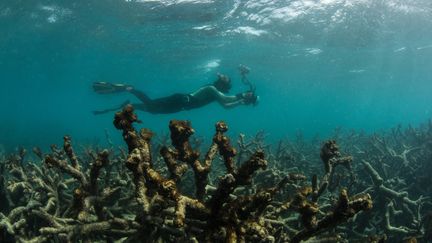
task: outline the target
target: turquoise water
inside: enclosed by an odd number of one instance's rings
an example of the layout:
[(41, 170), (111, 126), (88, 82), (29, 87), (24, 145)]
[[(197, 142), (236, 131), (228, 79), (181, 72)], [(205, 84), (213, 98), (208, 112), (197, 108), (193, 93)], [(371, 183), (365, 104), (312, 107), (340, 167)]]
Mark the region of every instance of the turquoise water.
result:
[(90, 111), (116, 106), (127, 100), (136, 101), (131, 95), (123, 94), (101, 96), (92, 92), (91, 85), (93, 81), (125, 82), (143, 90), (151, 97), (155, 98), (177, 92), (189, 92), (214, 80), (217, 72), (228, 74), (234, 81), (233, 94), (248, 89), (240, 82), (239, 63), (251, 67), (249, 79), (254, 82), (261, 100), (259, 105), (225, 110), (215, 103), (200, 109), (165, 115), (154, 115), (142, 112), (138, 113), (146, 126), (158, 133), (166, 132), (169, 119), (190, 119), (198, 134), (207, 137), (211, 135), (215, 121), (224, 120), (230, 125), (232, 137), (240, 133), (253, 134), (262, 129), (269, 134), (270, 141), (285, 137), (291, 137), (299, 131), (310, 137), (318, 133), (323, 137), (327, 136), (337, 127), (375, 132), (402, 124), (418, 124), (432, 117), (432, 2), (428, 0), (405, 1), (399, 0), (378, 1), (374, 0), (276, 1), (255, 0), (243, 1), (120, 1), (22, 1), (2, 0), (0, 4), (0, 109), (2, 113), (0, 124), (0, 143), (9, 150), (19, 145), (45, 147), (54, 143), (61, 144), (63, 135), (69, 134), (77, 141), (88, 143), (105, 143), (105, 128), (117, 142), (121, 143), (119, 134), (112, 126), (113, 113), (95, 117)]

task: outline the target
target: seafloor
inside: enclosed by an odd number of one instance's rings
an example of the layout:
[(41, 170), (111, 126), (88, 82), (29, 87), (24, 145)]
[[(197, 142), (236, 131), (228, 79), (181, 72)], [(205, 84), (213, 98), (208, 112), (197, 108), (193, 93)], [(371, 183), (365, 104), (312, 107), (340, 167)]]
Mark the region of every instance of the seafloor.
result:
[(14, 154), (0, 154), (0, 242), (432, 242), (432, 181), (430, 175), (432, 168), (432, 122), (416, 127), (397, 128), (371, 135), (360, 132), (336, 130), (331, 140), (315, 139), (307, 142), (300, 134), (294, 141), (282, 141), (274, 146), (264, 143), (265, 134), (261, 132), (252, 137), (241, 135), (233, 142), (225, 134), (229, 127), (223, 121), (215, 124), (215, 134), (211, 141), (204, 141), (195, 135), (190, 123), (186, 121), (171, 121), (169, 125), (170, 136), (154, 139), (149, 129), (135, 130), (133, 124), (140, 121), (130, 106), (115, 114), (114, 124), (125, 141), (127, 148), (111, 146), (107, 148), (72, 146), (72, 139), (65, 135), (62, 147), (52, 146), (46, 155), (36, 146), (31, 153), (21, 148)]

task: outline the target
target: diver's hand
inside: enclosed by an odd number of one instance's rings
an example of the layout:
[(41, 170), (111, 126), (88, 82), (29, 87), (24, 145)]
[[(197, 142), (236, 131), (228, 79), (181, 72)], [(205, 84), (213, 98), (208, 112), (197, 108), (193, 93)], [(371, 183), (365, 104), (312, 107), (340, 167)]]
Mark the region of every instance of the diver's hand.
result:
[(245, 105), (256, 104), (258, 98), (255, 94), (254, 92), (248, 91), (236, 95), (240, 100), (241, 98), (241, 103)]

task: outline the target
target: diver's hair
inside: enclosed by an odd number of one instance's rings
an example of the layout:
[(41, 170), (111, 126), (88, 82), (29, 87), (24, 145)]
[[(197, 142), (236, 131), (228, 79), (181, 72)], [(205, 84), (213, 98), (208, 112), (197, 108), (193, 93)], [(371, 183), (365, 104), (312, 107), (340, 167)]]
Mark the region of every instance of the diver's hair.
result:
[(230, 78), (228, 76), (220, 74), (218, 74), (218, 79), (213, 82), (213, 86), (218, 90), (223, 93), (228, 93), (232, 87)]

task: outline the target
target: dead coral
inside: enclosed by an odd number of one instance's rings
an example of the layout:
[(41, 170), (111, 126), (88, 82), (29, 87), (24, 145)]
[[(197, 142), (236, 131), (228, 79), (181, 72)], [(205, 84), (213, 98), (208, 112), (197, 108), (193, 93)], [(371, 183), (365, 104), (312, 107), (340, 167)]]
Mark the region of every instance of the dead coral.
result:
[(65, 137), (65, 151), (70, 160), (71, 164), (59, 157), (51, 155), (47, 155), (44, 160), (44, 163), (48, 165), (48, 167), (55, 167), (64, 173), (69, 175), (80, 183), (80, 186), (74, 189), (73, 192), (74, 202), (71, 209), (77, 216), (80, 221), (90, 221), (88, 212), (92, 207), (96, 212), (96, 214), (100, 220), (105, 218), (104, 214), (100, 205), (100, 201), (106, 200), (107, 195), (103, 195), (106, 197), (100, 197), (98, 190), (98, 177), (102, 168), (110, 162), (108, 158), (109, 152), (106, 150), (100, 152), (92, 164), (88, 175), (84, 173), (79, 169), (80, 167), (71, 147), (69, 137)]
[[(229, 139), (223, 134), (229, 129), (223, 121), (216, 124), (216, 132), (209, 150), (204, 160), (204, 167), (199, 160), (200, 154), (191, 148), (189, 138), (195, 132), (187, 121), (170, 121), (171, 140), (174, 150), (167, 148), (162, 148), (162, 154), (169, 169), (171, 179), (167, 179), (154, 169), (150, 151), (151, 132), (143, 130), (139, 133), (133, 129), (133, 122), (138, 120), (131, 105), (116, 113), (114, 125), (123, 132), (123, 136), (129, 147), (130, 152), (127, 160), (128, 168), (134, 173), (137, 201), (142, 205), (144, 215), (150, 215), (154, 218), (164, 218), (150, 208), (161, 207), (154, 204), (159, 201), (154, 199), (158, 197), (167, 205), (174, 205), (174, 218), (171, 226), (180, 230), (181, 235), (194, 238), (203, 241), (217, 241), (222, 240), (227, 242), (256, 240), (265, 241), (275, 241), (272, 235), (273, 227), (265, 223), (264, 212), (266, 208), (272, 201), (275, 194), (288, 183), (293, 183), (294, 177), (287, 176), (276, 187), (261, 190), (252, 195), (232, 196), (236, 188), (252, 185), (252, 179), (255, 172), (260, 169), (266, 169), (267, 162), (262, 151), (254, 152), (249, 159), (237, 168), (234, 162), (236, 151), (230, 144)], [(355, 196), (352, 200), (348, 199), (347, 192), (343, 190), (335, 210), (316, 224), (305, 225), (307, 231), (299, 231), (293, 240), (297, 241), (308, 238), (316, 234), (340, 223), (353, 216), (360, 211), (371, 208), (371, 199), (367, 194)], [(206, 177), (211, 166), (211, 162), (214, 158), (217, 149), (223, 159), (227, 174), (221, 178), (217, 187), (210, 195), (203, 196), (208, 182)], [(195, 175), (196, 193), (197, 199), (190, 198), (182, 194), (176, 184), (180, 180), (185, 168), (182, 163), (192, 167)], [(352, 160), (342, 157), (336, 153), (322, 160), (328, 164), (326, 172), (331, 174), (331, 168), (339, 164), (347, 165)], [(297, 206), (299, 212), (305, 217), (306, 213)], [(145, 224), (145, 220), (141, 219), (141, 223)], [(332, 146), (337, 145), (332, 141)], [(320, 189), (321, 193), (326, 189)]]
[(364, 210), (368, 210), (372, 208), (372, 200), (369, 194), (365, 194), (357, 195), (351, 198), (348, 197), (347, 190), (343, 189), (340, 194), (339, 199), (333, 211), (328, 214), (322, 219), (318, 221), (314, 227), (308, 227), (297, 234), (293, 237), (291, 242), (300, 242), (300, 240), (308, 239), (310, 237), (316, 234), (329, 228), (335, 227), (341, 223), (346, 221), (354, 216), (359, 212)]
[[(41, 161), (25, 163), (25, 150), (18, 151), (17, 155), (5, 161), (2, 167), (2, 204), (7, 197), (8, 208), (0, 213), (0, 232), (10, 241), (55, 242), (65, 241), (176, 242), (298, 242), (302, 241), (323, 242), (330, 239), (341, 239), (347, 236), (334, 232), (347, 231), (336, 227), (350, 220), (356, 223), (361, 211), (370, 209), (372, 203), (369, 194), (362, 193), (349, 197), (347, 189), (341, 188), (338, 197), (334, 198), (327, 186), (332, 183), (335, 169), (341, 167), (354, 175), (353, 157), (343, 155), (335, 141), (327, 141), (321, 149), (322, 164), (314, 165), (308, 161), (320, 147), (307, 145), (299, 134), (297, 144), (281, 145), (277, 154), (272, 154), (269, 146), (263, 142), (265, 134), (261, 132), (250, 141), (240, 137), (239, 148), (234, 148), (226, 134), (228, 127), (224, 122), (216, 122), (214, 135), (206, 153), (201, 155), (192, 136), (195, 132), (189, 121), (172, 120), (169, 125), (171, 147), (166, 142), (155, 151), (152, 142), (153, 133), (147, 129), (136, 130), (133, 125), (140, 122), (132, 106), (128, 106), (114, 116), (114, 126), (122, 132), (122, 136), (128, 147), (127, 151), (120, 150), (118, 155), (108, 150), (93, 151), (86, 148), (82, 157), (74, 148), (70, 137), (65, 137), (63, 147), (52, 146), (49, 154), (44, 155), (40, 149), (32, 150)], [(282, 162), (289, 157), (291, 163), (301, 163), (295, 168), (280, 169), (284, 166), (277, 166), (276, 161)], [(194, 191), (182, 191), (181, 183), (193, 179)], [(217, 170), (218, 179), (209, 178), (210, 172)], [(307, 179), (312, 174), (312, 186)], [(306, 174), (300, 171), (307, 168)]]

